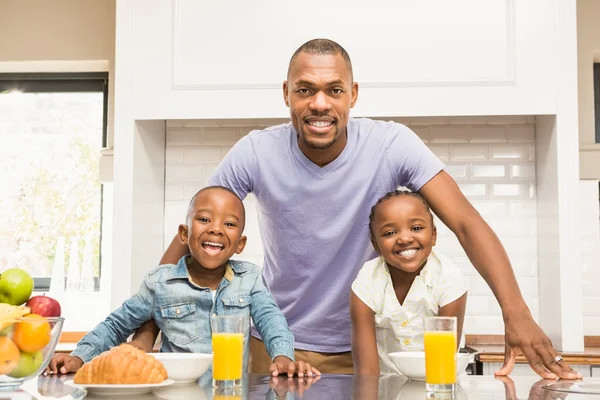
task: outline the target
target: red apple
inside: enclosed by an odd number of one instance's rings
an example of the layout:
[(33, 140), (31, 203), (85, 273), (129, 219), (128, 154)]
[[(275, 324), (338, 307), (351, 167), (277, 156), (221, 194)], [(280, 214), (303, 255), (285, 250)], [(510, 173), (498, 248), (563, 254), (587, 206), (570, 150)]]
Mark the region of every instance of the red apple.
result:
[(58, 301), (50, 297), (44, 295), (32, 296), (27, 302), (26, 306), (30, 308), (30, 312), (33, 314), (37, 314), (46, 317), (59, 317), (61, 314), (61, 309), (60, 305)]

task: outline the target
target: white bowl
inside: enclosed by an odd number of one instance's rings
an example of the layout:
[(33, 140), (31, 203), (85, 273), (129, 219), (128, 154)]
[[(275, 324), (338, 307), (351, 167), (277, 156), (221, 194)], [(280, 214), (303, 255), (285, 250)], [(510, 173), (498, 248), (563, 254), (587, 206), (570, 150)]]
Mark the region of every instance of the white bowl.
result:
[(212, 354), (196, 353), (147, 353), (154, 357), (163, 364), (167, 372), (169, 379), (173, 379), (175, 383), (192, 382), (196, 380), (204, 374), (211, 365), (213, 356)]
[[(408, 378), (412, 380), (425, 380), (425, 352), (395, 352), (389, 354), (392, 361), (400, 372)], [(457, 375), (465, 374), (465, 371), (469, 363), (473, 362), (474, 358), (473, 354), (457, 353)]]

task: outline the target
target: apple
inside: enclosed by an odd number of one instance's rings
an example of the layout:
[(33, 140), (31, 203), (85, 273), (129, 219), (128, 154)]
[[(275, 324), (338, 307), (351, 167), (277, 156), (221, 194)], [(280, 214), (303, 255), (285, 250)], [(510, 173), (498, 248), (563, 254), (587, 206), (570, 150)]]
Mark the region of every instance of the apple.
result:
[(17, 268), (11, 268), (0, 273), (0, 303), (5, 303), (16, 306), (21, 305), (27, 301), (31, 295), (34, 287), (34, 282), (32, 277), (24, 270)]
[(8, 376), (15, 378), (23, 378), (31, 375), (35, 373), (41, 365), (43, 361), (43, 356), (41, 350), (34, 353), (21, 352), (20, 358), (17, 367), (10, 372)]
[(59, 317), (61, 314), (61, 307), (58, 301), (50, 297), (44, 295), (32, 296), (27, 302), (26, 306), (30, 308), (30, 312), (33, 314), (37, 314), (46, 317)]

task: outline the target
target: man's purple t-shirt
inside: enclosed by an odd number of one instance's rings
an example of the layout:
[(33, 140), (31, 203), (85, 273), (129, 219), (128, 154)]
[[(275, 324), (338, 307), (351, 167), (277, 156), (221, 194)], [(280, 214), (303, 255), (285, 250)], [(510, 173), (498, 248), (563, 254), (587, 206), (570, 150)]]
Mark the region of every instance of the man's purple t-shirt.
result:
[[(209, 185), (220, 185), (233, 189), (243, 200), (250, 191), (256, 196), (259, 224), (264, 250), (264, 280), (285, 316), (294, 335), (296, 349), (333, 353), (349, 351), (351, 346), (351, 324), (349, 312), (349, 297), (351, 285), (363, 264), (376, 256), (369, 238), (369, 215), (372, 207), (380, 197), (400, 186), (404, 186), (416, 191), (443, 169), (444, 165), (409, 128), (401, 124), (367, 119), (350, 119), (347, 130), (348, 140), (343, 152), (327, 166), (320, 167), (309, 160), (299, 149), (296, 131), (290, 123), (251, 132), (237, 143), (228, 153), (209, 180)], [(254, 328), (253, 335), (258, 336)]]

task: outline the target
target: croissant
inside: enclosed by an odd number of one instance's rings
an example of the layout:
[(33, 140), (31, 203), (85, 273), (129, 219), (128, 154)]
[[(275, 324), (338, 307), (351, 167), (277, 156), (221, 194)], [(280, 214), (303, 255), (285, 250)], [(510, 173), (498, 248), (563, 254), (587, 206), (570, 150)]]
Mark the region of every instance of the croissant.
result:
[(77, 384), (147, 384), (160, 383), (167, 379), (167, 373), (163, 365), (160, 361), (141, 350), (129, 344), (125, 343), (108, 351), (104, 352), (89, 362), (84, 364), (76, 373), (73, 380)]

